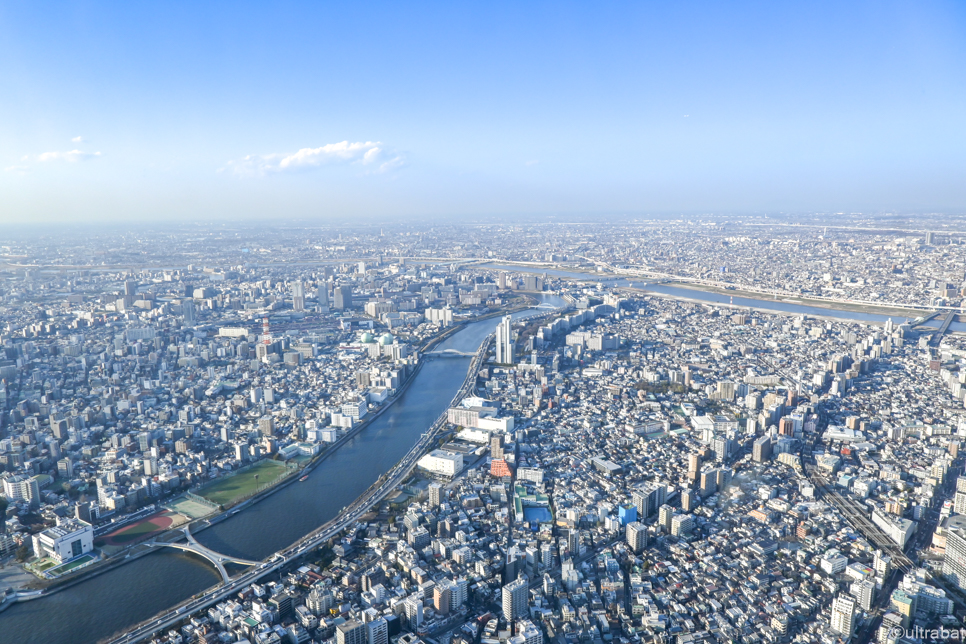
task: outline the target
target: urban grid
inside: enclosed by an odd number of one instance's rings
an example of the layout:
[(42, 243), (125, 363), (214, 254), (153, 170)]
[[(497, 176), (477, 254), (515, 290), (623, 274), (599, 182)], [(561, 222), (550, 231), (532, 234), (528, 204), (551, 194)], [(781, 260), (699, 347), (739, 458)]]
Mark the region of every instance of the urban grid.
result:
[[(966, 335), (959, 315), (966, 295), (966, 234), (926, 217), (914, 222), (817, 216), (789, 223), (770, 218), (632, 219), (607, 223), (396, 224), (381, 226), (194, 226), (72, 236), (68, 229), (7, 239), (0, 250), (0, 482), (0, 633), (5, 610), (79, 590), (87, 580), (165, 552), (219, 572), (211, 588), (106, 638), (122, 644), (536, 644), (921, 642), (927, 632), (959, 632), (966, 614)], [(428, 364), (447, 371), (455, 398), (430, 411), (390, 470), (359, 471), (361, 496), (270, 557), (220, 550), (204, 533), (313, 485), (393, 409), (432, 398), (420, 385)], [(486, 326), (473, 346), (448, 343)]]

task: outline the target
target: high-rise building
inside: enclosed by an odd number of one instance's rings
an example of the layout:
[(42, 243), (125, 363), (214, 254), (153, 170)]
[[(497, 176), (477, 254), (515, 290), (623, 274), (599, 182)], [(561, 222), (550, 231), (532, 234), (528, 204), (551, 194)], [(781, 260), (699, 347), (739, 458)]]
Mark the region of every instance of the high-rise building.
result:
[(384, 617), (380, 616), (366, 623), (366, 638), (367, 644), (388, 644), (389, 640), (388, 627), (388, 623)]
[(671, 520), (674, 514), (674, 507), (664, 504), (659, 507), (659, 523), (665, 533), (670, 533), (671, 525)]
[(690, 512), (697, 506), (697, 496), (691, 489), (685, 489), (681, 491), (681, 506), (683, 511)]
[(769, 436), (762, 436), (754, 441), (753, 446), (753, 460), (757, 462), (765, 462), (771, 460), (772, 450), (772, 438)]
[(498, 435), (491, 438), (491, 459), (504, 459), (503, 441), (501, 436)]
[(514, 364), (514, 348), (512, 336), (512, 317), (508, 315), (497, 325), (496, 332), (496, 362), (499, 364)]
[(292, 285), (293, 311), (304, 311), (305, 307), (305, 297), (304, 284), (300, 281), (295, 281)]
[(626, 529), (626, 537), (628, 545), (635, 553), (640, 553), (647, 545), (647, 537), (646, 526), (639, 522), (635, 521), (627, 524)]
[(194, 301), (191, 299), (183, 299), (181, 304), (183, 321), (184, 325), (190, 327), (197, 325), (197, 316)]
[(528, 611), (528, 597), (529, 587), (526, 577), (521, 577), (507, 584), (502, 589), (502, 603), (504, 618), (508, 621), (512, 621), (527, 615)]
[(274, 419), (270, 416), (266, 415), (259, 418), (258, 425), (260, 433), (265, 436), (272, 436), (275, 432), (275, 428)]
[(700, 482), (700, 491), (703, 496), (708, 496), (715, 493), (717, 490), (717, 482), (718, 474), (717, 469), (710, 469), (712, 470), (707, 470), (701, 473)]
[(336, 640), (337, 644), (367, 644), (367, 629), (364, 623), (355, 619), (344, 622), (336, 627)]
[(681, 537), (689, 534), (693, 531), (694, 523), (694, 519), (692, 515), (684, 514), (675, 514), (671, 517), (670, 526), (670, 535), (677, 537)]
[(449, 614), (451, 607), (451, 599), (452, 593), (451, 589), (441, 584), (435, 587), (433, 601), (436, 612), (441, 615), (445, 615)]
[(412, 629), (418, 629), (423, 621), (423, 606), (422, 599), (415, 596), (411, 596), (404, 602), (407, 621)]
[(3, 478), (3, 495), (10, 501), (24, 501), (34, 508), (40, 505), (40, 494), (38, 481), (34, 478), (21, 475)]
[(689, 454), (688, 478), (693, 481), (698, 479), (700, 471), (701, 456), (697, 452)]
[(850, 588), (850, 592), (856, 599), (860, 607), (867, 611), (871, 609), (875, 593), (875, 584), (868, 580), (862, 580), (853, 582)]
[(442, 490), (443, 489), (441, 484), (434, 482), (428, 486), (429, 500), (430, 506), (433, 508), (438, 508), (441, 502)]
[(849, 596), (841, 594), (832, 601), (831, 618), (831, 628), (843, 636), (843, 638), (847, 641), (851, 638), (854, 625), (854, 621), (856, 605), (856, 600)]
[(947, 541), (942, 570), (943, 574), (951, 577), (960, 588), (966, 588), (966, 515), (953, 515), (946, 520)]
[(329, 299), (328, 286), (326, 282), (320, 281), (317, 286), (316, 295), (316, 299), (319, 306), (323, 311), (328, 311), (329, 305)]
[(646, 519), (656, 512), (660, 506), (664, 504), (666, 500), (666, 485), (654, 482), (646, 482), (640, 488), (636, 489), (632, 492), (632, 499), (636, 506), (639, 519)]
[(966, 514), (966, 492), (957, 491), (954, 495), (954, 499), (953, 512), (956, 514)]
[(339, 286), (334, 289), (334, 308), (338, 310), (344, 310), (352, 307), (352, 290), (350, 286)]

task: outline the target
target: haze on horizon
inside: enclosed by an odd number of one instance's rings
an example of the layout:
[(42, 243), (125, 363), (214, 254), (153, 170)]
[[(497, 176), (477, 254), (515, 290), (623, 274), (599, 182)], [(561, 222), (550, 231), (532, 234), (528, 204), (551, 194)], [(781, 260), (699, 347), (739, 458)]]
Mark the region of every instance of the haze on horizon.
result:
[(393, 217), (471, 217), (515, 214), (879, 211), (966, 212), (966, 5), (957, 2), (757, 3), (578, 3), (362, 5), (207, 3), (201, 6), (82, 2), (51, 7), (5, 3), (0, 12), (0, 224), (294, 218), (366, 220)]

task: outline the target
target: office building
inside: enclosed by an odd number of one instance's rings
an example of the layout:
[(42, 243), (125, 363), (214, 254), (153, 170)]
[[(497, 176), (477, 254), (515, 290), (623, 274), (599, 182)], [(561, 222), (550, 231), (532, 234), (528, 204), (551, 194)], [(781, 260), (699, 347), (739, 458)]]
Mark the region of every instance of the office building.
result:
[(197, 317), (194, 300), (189, 299), (183, 299), (181, 305), (183, 322), (186, 327), (194, 327), (197, 323)]
[(60, 524), (32, 536), (34, 553), (38, 557), (49, 557), (59, 562), (63, 562), (93, 551), (94, 528), (89, 524), (73, 518), (59, 520)]
[(352, 307), (352, 289), (348, 286), (339, 286), (334, 289), (334, 308), (338, 310), (345, 310)]

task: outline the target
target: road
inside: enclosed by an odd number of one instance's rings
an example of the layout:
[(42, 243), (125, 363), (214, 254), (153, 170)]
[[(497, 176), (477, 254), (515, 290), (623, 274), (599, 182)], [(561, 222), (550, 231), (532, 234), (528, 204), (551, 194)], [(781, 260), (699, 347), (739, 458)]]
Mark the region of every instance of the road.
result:
[[(355, 523), (374, 505), (382, 501), (403, 481), (410, 475), (418, 460), (437, 439), (446, 424), (447, 414), (445, 410), (404, 458), (385, 475), (383, 482), (367, 491), (330, 522), (285, 549), (274, 554), (259, 565), (194, 598), (159, 617), (155, 617), (120, 636), (111, 640), (110, 644), (135, 644), (175, 625), (190, 614), (216, 603), (238, 592), (261, 578), (276, 572), (310, 552)], [(474, 386), (479, 369), (492, 343), (492, 334), (481, 345), (470, 364), (466, 378), (453, 400), (453, 405), (470, 393)]]
[[(849, 492), (840, 492), (836, 485), (817, 472), (813, 464), (806, 461), (806, 455), (810, 457), (814, 449), (823, 446), (820, 437), (826, 426), (825, 413), (820, 413), (821, 422), (815, 435), (803, 446), (801, 454), (802, 462), (816, 489), (824, 492), (825, 499), (835, 505), (850, 524), (869, 541), (891, 556), (894, 568), (885, 580), (873, 604), (867, 622), (856, 634), (855, 644), (867, 644), (876, 633), (883, 614), (889, 610), (891, 595), (898, 585), (902, 574), (913, 570), (918, 566), (905, 552), (918, 553), (930, 543), (939, 520), (939, 512), (934, 508), (928, 508), (916, 531), (903, 550), (876, 525), (870, 519), (871, 509), (857, 500)], [(956, 477), (951, 473), (962, 469), (962, 456), (955, 460), (943, 485), (936, 491), (935, 504), (939, 506), (954, 494)], [(937, 577), (933, 577), (931, 582), (947, 591), (947, 596), (960, 607), (966, 607), (966, 602), (961, 594)]]

